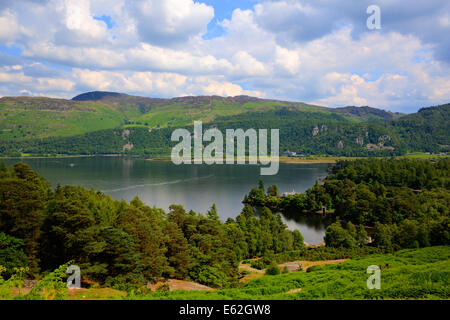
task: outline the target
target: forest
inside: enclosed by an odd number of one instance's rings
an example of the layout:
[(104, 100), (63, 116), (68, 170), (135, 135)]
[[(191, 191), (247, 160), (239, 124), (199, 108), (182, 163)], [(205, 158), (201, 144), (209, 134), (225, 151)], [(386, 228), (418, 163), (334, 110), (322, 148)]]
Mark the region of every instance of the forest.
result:
[(325, 238), (326, 246), (353, 248), (368, 245), (368, 239), (370, 235), (370, 245), (390, 251), (405, 248), (414, 248), (450, 244), (450, 219), (449, 215), (450, 201), (450, 160), (447, 158), (436, 161), (431, 161), (404, 159), (400, 160), (388, 159), (366, 159), (350, 161), (340, 161), (330, 168), (330, 172), (322, 184), (318, 182), (304, 193), (280, 197), (277, 186), (270, 186), (267, 193), (262, 192), (260, 186), (253, 188), (244, 199), (244, 203), (258, 207), (268, 207), (275, 211), (282, 211), (300, 215), (315, 215), (325, 213), (330, 222), (335, 222), (328, 226)]
[(301, 232), (288, 230), (281, 220), (280, 214), (275, 214), (266, 208), (260, 212), (260, 217), (255, 217), (253, 209), (246, 207), (235, 219), (229, 219), (224, 223), (219, 220), (215, 205), (205, 214), (186, 212), (182, 206), (172, 205), (169, 212), (147, 206), (136, 198), (129, 203), (115, 200), (100, 192), (76, 186), (58, 186), (53, 190), (48, 183), (23, 163), (17, 163), (11, 169), (2, 164), (0, 171), (0, 265), (4, 266), (7, 272), (19, 267), (27, 267), (31, 277), (53, 270), (70, 261), (80, 266), (85, 277), (106, 286), (123, 285), (139, 285), (160, 277), (179, 279), (187, 279), (215, 287), (231, 286), (237, 282), (239, 261), (251, 257), (264, 255), (269, 252), (277, 253), (304, 248)]
[[(134, 298), (165, 298), (161, 294), (149, 292), (145, 285), (163, 279), (176, 279), (193, 281), (230, 293), (235, 297), (243, 296), (249, 299), (248, 286), (258, 286), (258, 279), (244, 285), (240, 280), (245, 274), (238, 267), (240, 263), (247, 263), (257, 269), (266, 269), (267, 276), (281, 274), (277, 264), (289, 261), (302, 260), (315, 261), (337, 259), (370, 259), (377, 256), (379, 260), (400, 250), (433, 247), (437, 248), (439, 259), (448, 259), (450, 240), (449, 206), (450, 202), (450, 159), (436, 161), (380, 159), (340, 161), (330, 168), (329, 174), (322, 184), (318, 182), (304, 193), (282, 197), (275, 185), (265, 187), (263, 180), (244, 197), (244, 209), (236, 218), (220, 221), (214, 203), (206, 213), (186, 212), (181, 205), (171, 205), (168, 212), (146, 205), (137, 197), (130, 202), (115, 200), (99, 191), (78, 186), (58, 185), (53, 189), (48, 182), (23, 163), (17, 163), (11, 167), (0, 164), (0, 294), (5, 283), (17, 283), (18, 279), (40, 279), (37, 290), (42, 290), (47, 285), (64, 287), (65, 270), (70, 263), (81, 267), (83, 286), (110, 288), (143, 294)], [(325, 247), (307, 247), (300, 232), (288, 230), (281, 217), (282, 212), (297, 215), (316, 215), (325, 208), (328, 224), (325, 237)], [(439, 287), (430, 291), (441, 297), (448, 297), (448, 293), (441, 287), (449, 275), (438, 279)], [(279, 286), (275, 285), (265, 293), (276, 293)], [(297, 276), (280, 275), (281, 279), (297, 279)], [(329, 281), (335, 281), (336, 272), (330, 271), (332, 275)], [(27, 298), (43, 298), (41, 293)], [(407, 296), (418, 294), (408, 290)], [(254, 291), (255, 298), (263, 291)], [(289, 288), (292, 284), (286, 283), (282, 288)], [(433, 257), (428, 263), (438, 263)], [(418, 250), (417, 257), (422, 257)]]
[[(349, 119), (340, 114), (315, 111), (302, 111), (283, 108), (261, 112), (254, 111), (232, 116), (218, 116), (213, 120), (204, 123), (204, 131), (213, 126), (220, 130), (241, 128), (245, 130), (249, 128), (258, 129), (280, 129), (280, 152), (289, 151), (305, 155), (362, 156), (388, 156), (403, 155), (409, 152), (426, 152), (433, 153), (448, 152), (449, 145), (448, 126), (450, 118), (450, 104), (421, 109), (418, 113), (404, 116), (393, 120), (358, 121)], [(0, 139), (0, 153), (7, 156), (34, 155), (51, 155), (63, 154), (76, 155), (119, 154), (137, 155), (149, 157), (164, 156), (169, 157), (171, 148), (176, 144), (170, 140), (172, 131), (179, 127), (150, 128), (144, 125), (131, 125), (121, 128), (99, 130), (79, 135), (63, 137), (52, 137), (28, 139)], [(189, 126), (180, 126), (193, 132), (193, 125)]]

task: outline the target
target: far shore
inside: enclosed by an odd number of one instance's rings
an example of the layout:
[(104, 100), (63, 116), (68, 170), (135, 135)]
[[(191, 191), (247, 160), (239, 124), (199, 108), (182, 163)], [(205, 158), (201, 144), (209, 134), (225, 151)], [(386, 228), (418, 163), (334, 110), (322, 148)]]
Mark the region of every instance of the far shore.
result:
[[(101, 155), (63, 155), (41, 156), (28, 155), (11, 157), (5, 156), (0, 156), (0, 159), (45, 159), (78, 158), (101, 157), (124, 157), (139, 158), (144, 159), (147, 161), (158, 161), (167, 162), (171, 161), (171, 157), (159, 157), (147, 158), (137, 155), (108, 154), (103, 154)], [(356, 159), (351, 157), (325, 157), (303, 158), (290, 157), (284, 156), (279, 156), (279, 163), (294, 163), (298, 164), (319, 163), (334, 163), (338, 160), (342, 160), (347, 159), (347, 160)], [(249, 160), (247, 156), (246, 162), (247, 164)], [(203, 162), (206, 160), (204, 157)], [(237, 159), (235, 157), (235, 162)], [(194, 159), (191, 160), (194, 161)]]
[[(144, 156), (140, 155), (110, 154), (100, 154), (98, 155), (50, 155), (52, 156), (25, 155), (12, 157), (8, 156), (0, 156), (0, 159), (15, 159), (19, 160), (24, 159), (48, 159), (79, 158), (106, 157), (123, 157), (141, 159), (148, 161), (158, 161), (167, 162), (171, 161), (171, 158), (167, 156), (159, 156), (148, 158)], [(354, 160), (368, 157), (355, 157), (333, 156), (319, 156), (297, 157), (279, 156), (279, 163), (292, 164), (333, 164), (340, 160)], [(407, 158), (426, 159), (445, 158), (450, 156), (448, 155), (433, 155), (421, 153), (414, 153), (401, 156), (396, 156), (397, 159)], [(245, 157), (246, 164), (248, 164), (249, 158)], [(235, 163), (237, 159), (235, 156)], [(203, 159), (203, 164), (204, 162), (206, 159)], [(225, 164), (225, 158), (223, 162)]]

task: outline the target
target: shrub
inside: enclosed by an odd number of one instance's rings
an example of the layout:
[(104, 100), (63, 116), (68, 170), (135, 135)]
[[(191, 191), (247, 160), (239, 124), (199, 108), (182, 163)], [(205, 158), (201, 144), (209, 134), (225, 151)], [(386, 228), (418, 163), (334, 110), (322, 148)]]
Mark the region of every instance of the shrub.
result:
[(317, 266), (312, 266), (308, 268), (307, 268), (306, 272), (310, 272), (315, 271), (322, 269), (322, 267), (320, 266), (315, 265)]
[(170, 287), (169, 284), (165, 283), (160, 285), (156, 288), (157, 293), (158, 292), (166, 292), (170, 291)]
[(275, 262), (274, 262), (270, 264), (270, 265), (266, 270), (265, 274), (268, 275), (278, 275), (280, 274), (280, 270), (278, 266)]
[(31, 300), (62, 300), (67, 298), (68, 294), (66, 280), (67, 276), (66, 272), (70, 262), (61, 266), (52, 272), (47, 275), (41, 280), (38, 283), (25, 298)]
[(250, 265), (253, 268), (260, 270), (264, 269), (267, 265), (260, 259), (256, 260), (253, 260)]

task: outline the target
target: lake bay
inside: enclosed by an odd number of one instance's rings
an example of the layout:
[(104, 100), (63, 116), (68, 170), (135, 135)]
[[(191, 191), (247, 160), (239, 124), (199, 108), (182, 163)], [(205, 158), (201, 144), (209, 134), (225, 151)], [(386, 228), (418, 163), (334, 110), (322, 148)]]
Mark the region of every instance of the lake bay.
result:
[[(146, 160), (114, 157), (82, 157), (78, 158), (58, 158), (26, 159), (20, 160), (26, 163), (55, 186), (58, 182), (63, 185), (79, 185), (101, 191), (116, 199), (132, 200), (136, 195), (146, 204), (167, 210), (170, 204), (182, 204), (187, 211), (192, 209), (197, 212), (204, 213), (215, 203), (220, 217), (224, 222), (229, 217), (234, 218), (239, 214), (243, 206), (241, 202), (245, 195), (262, 179), (267, 187), (273, 184), (277, 184), (281, 193), (289, 191), (303, 192), (314, 184), (317, 179), (327, 176), (328, 164), (288, 164), (280, 163), (279, 174), (272, 176), (261, 176), (259, 166), (251, 165), (176, 165), (167, 161), (150, 161)], [(323, 239), (326, 227), (319, 221), (300, 217), (295, 219), (282, 218), (290, 230), (298, 229), (302, 234), (306, 242), (313, 244), (320, 243)], [(7, 159), (6, 164), (11, 165), (19, 161), (18, 159)]]

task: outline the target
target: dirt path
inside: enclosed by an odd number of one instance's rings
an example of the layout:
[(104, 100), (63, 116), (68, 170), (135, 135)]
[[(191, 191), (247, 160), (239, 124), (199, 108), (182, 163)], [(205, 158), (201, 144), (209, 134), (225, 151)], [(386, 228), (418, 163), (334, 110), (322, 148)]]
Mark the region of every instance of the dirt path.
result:
[[(301, 261), (295, 261), (283, 263), (278, 265), (281, 271), (283, 270), (285, 266), (288, 268), (289, 272), (294, 272), (299, 271), (300, 267), (303, 272), (306, 272), (307, 269), (312, 266), (319, 266), (331, 264), (336, 264), (351, 260), (349, 259), (337, 259), (335, 260), (331, 260), (309, 261), (305, 260)], [(242, 262), (239, 266), (239, 271), (245, 271), (250, 272), (240, 279), (241, 282), (247, 282), (257, 278), (261, 277), (265, 274), (265, 270), (259, 270), (251, 267), (250, 264), (242, 264)]]
[(170, 291), (175, 290), (202, 290), (211, 291), (216, 289), (194, 282), (192, 282), (181, 280), (170, 279), (166, 281), (159, 281), (153, 284), (148, 284), (147, 287), (153, 291), (155, 291), (161, 286), (166, 284), (170, 287), (169, 288)]
[(340, 263), (351, 260), (349, 259), (338, 259), (334, 260), (330, 260), (312, 261), (302, 260), (304, 261), (296, 261), (284, 263), (279, 265), (280, 270), (282, 270), (286, 265), (291, 273), (299, 270), (299, 266), (301, 266), (302, 271), (306, 271), (309, 267), (314, 266), (319, 266), (331, 264), (336, 264)]

